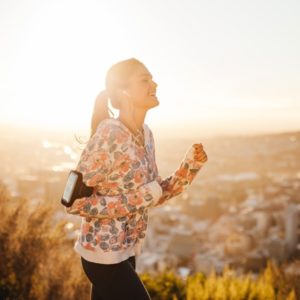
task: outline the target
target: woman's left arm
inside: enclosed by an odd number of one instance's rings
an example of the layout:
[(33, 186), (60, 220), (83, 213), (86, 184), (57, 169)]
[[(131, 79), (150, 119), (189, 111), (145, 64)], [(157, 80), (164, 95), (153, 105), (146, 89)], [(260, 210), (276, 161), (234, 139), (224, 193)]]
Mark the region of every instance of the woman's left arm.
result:
[[(164, 179), (162, 179), (158, 176), (158, 171), (157, 166), (155, 161), (155, 169), (156, 175), (161, 180), (158, 180), (162, 188), (163, 193), (161, 197), (155, 206), (159, 206), (168, 200), (180, 194), (187, 189), (187, 187), (191, 184), (198, 173), (202, 167), (207, 161), (207, 156), (203, 148), (202, 144), (193, 144), (188, 150), (180, 164), (179, 168), (171, 175)], [(151, 140), (153, 144), (153, 153), (155, 159), (155, 150), (154, 139), (151, 131)]]

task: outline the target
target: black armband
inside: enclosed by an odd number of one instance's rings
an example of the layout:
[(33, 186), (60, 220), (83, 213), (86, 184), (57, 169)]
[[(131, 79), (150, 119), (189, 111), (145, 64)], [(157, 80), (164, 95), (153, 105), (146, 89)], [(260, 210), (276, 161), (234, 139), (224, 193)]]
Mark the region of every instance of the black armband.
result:
[(61, 204), (67, 207), (68, 207), (72, 206), (73, 202), (77, 199), (79, 198), (91, 196), (93, 192), (93, 187), (86, 186), (82, 179), (82, 173), (79, 172), (74, 170), (71, 170), (69, 174), (65, 188), (61, 200)]

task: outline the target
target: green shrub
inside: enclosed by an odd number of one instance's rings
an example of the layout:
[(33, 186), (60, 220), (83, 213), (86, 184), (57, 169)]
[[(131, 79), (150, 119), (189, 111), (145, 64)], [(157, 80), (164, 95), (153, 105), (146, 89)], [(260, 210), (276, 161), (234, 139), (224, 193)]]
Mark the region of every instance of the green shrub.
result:
[(152, 300), (180, 300), (185, 299), (185, 284), (184, 280), (177, 276), (171, 271), (167, 271), (163, 273), (159, 273), (154, 277), (148, 273), (144, 273), (140, 275), (141, 280), (142, 280), (151, 296)]

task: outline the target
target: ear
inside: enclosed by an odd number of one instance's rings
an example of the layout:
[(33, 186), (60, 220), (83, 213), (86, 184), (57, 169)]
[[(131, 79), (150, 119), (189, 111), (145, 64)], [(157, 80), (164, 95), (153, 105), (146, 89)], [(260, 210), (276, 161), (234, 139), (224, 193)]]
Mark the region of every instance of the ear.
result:
[(126, 90), (122, 90), (122, 93), (129, 97), (130, 97), (130, 96)]
[(121, 94), (119, 94), (121, 99), (126, 98), (127, 99), (131, 97), (129, 93), (126, 89), (122, 88), (124, 89), (120, 89), (117, 91)]
[(123, 89), (119, 89), (119, 87), (116, 91), (116, 95), (118, 99), (123, 99), (124, 97)]
[(122, 102), (122, 100), (127, 101), (131, 100), (131, 97), (129, 93), (126, 89), (122, 88), (124, 89), (119, 89), (117, 90), (117, 94), (118, 100), (119, 98)]

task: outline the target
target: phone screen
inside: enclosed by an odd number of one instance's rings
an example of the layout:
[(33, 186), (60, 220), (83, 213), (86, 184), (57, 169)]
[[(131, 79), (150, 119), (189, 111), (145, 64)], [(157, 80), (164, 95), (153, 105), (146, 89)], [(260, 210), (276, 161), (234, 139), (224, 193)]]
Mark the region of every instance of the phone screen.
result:
[(66, 202), (70, 202), (72, 197), (73, 192), (76, 185), (76, 182), (78, 178), (78, 175), (75, 173), (71, 172), (68, 178), (65, 189), (63, 194), (63, 198)]

